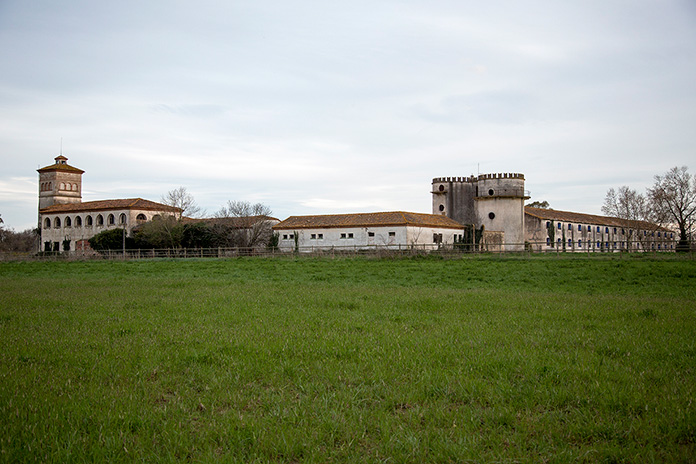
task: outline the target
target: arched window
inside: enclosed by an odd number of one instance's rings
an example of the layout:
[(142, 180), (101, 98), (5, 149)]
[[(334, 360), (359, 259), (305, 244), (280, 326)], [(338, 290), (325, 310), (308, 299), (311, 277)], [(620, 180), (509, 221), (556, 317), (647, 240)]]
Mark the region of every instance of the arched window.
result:
[(121, 213), (119, 217), (119, 224), (121, 225), (125, 225), (126, 223), (126, 217), (125, 213)]
[(65, 227), (67, 228), (72, 227), (72, 221), (70, 217), (69, 216), (65, 218)]
[(582, 248), (582, 240), (578, 240), (578, 248)]
[(64, 183), (60, 183), (60, 188), (58, 189), (62, 190), (65, 190), (65, 185)]
[(82, 227), (82, 218), (80, 216), (76, 216), (75, 221), (75, 227), (77, 228)]
[(52, 189), (52, 182), (49, 182), (48, 185), (48, 190), (51, 191)]
[(86, 219), (86, 226), (88, 227), (92, 227), (93, 225), (93, 219), (91, 215), (87, 215), (85, 221)]
[(568, 247), (572, 247), (572, 239), (569, 238), (568, 241)]
[(99, 226), (103, 226), (104, 224), (104, 220), (102, 215), (100, 213), (96, 218), (96, 225)]
[(141, 213), (137, 215), (136, 220), (139, 221), (145, 221), (147, 220), (146, 216), (142, 213)]
[(59, 229), (61, 226), (61, 222), (59, 217), (55, 217), (54, 220), (54, 228)]
[(50, 218), (45, 218), (44, 223), (44, 228), (47, 229), (51, 227), (51, 223)]
[(109, 214), (107, 218), (107, 221), (108, 225), (114, 225), (115, 223), (115, 218), (113, 214)]
[(72, 187), (73, 187), (72, 190), (74, 191), (78, 191), (78, 186), (75, 182)]

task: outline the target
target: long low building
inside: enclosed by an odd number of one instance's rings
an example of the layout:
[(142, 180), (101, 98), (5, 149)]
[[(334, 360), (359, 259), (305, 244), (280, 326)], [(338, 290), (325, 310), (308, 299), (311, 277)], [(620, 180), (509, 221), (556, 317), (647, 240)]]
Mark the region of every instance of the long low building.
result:
[(600, 252), (621, 251), (675, 251), (675, 237), (674, 232), (664, 227), (648, 222), (540, 208), (527, 207), (525, 209), (525, 234), (527, 246), (534, 251)]
[(284, 251), (298, 250), (303, 251), (334, 249), (363, 249), (376, 248), (397, 249), (411, 247), (422, 249), (436, 249), (444, 245), (451, 245), (462, 240), (464, 225), (445, 216), (438, 215), (396, 211), (398, 212), (384, 212), (326, 215), (292, 216), (274, 226), (273, 230), (279, 235), (279, 248)]

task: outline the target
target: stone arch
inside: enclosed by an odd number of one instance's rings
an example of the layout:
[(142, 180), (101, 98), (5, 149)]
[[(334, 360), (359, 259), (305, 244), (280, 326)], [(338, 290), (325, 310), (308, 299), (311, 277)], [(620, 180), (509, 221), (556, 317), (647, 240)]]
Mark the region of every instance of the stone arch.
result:
[(102, 215), (100, 213), (96, 218), (96, 224), (99, 228), (100, 227), (104, 225), (104, 219)]
[(93, 219), (91, 215), (87, 215), (85, 219), (86, 225), (88, 227), (92, 227), (93, 225)]
[(109, 214), (107, 218), (107, 224), (110, 226), (115, 224), (115, 218), (114, 214)]
[(61, 226), (61, 221), (59, 217), (55, 217), (53, 223), (54, 221), (54, 228), (59, 229)]
[(76, 216), (75, 221), (75, 227), (78, 227), (76, 228), (82, 227), (82, 220), (81, 216)]
[(141, 222), (147, 221), (147, 218), (145, 214), (141, 213), (139, 213), (136, 218), (136, 221)]
[(119, 224), (121, 225), (125, 225), (127, 221), (127, 218), (125, 213), (121, 213), (119, 216)]
[(67, 228), (72, 227), (72, 219), (68, 216), (65, 217), (64, 226)]
[(45, 229), (49, 229), (51, 226), (51, 221), (48, 217), (44, 219), (44, 227)]

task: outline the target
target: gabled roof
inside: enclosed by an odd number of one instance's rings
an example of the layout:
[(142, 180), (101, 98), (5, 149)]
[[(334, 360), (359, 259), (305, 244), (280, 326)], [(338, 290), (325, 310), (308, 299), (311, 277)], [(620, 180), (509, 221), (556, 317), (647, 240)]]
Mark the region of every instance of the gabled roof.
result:
[(412, 226), (463, 229), (462, 225), (452, 219), (442, 215), (437, 215), (407, 212), (377, 212), (375, 213), (364, 213), (328, 215), (292, 216), (274, 226), (273, 229), (286, 229), (329, 228), (368, 227), (391, 226)]
[(122, 199), (104, 200), (85, 202), (62, 204), (57, 204), (44, 208), (39, 211), (42, 214), (55, 213), (78, 212), (97, 211), (122, 209), (180, 213), (181, 209), (140, 198), (133, 199)]
[(197, 218), (183, 217), (183, 223), (202, 223), (210, 225), (223, 225), (234, 228), (248, 228), (260, 222), (268, 222), (279, 223), (280, 221), (276, 218), (268, 216), (246, 216), (242, 217), (223, 217), (219, 218), (215, 217), (211, 218)]
[(75, 167), (71, 166), (66, 163), (67, 158), (61, 155), (55, 158), (56, 163), (36, 170), (40, 173), (44, 172), (57, 171), (63, 171), (72, 172), (80, 174), (84, 173), (84, 171)]
[(587, 224), (616, 227), (621, 227), (644, 230), (670, 230), (656, 224), (645, 221), (640, 221), (624, 219), (612, 217), (586, 214), (549, 209), (524, 206), (525, 214), (543, 220), (550, 220), (580, 224)]

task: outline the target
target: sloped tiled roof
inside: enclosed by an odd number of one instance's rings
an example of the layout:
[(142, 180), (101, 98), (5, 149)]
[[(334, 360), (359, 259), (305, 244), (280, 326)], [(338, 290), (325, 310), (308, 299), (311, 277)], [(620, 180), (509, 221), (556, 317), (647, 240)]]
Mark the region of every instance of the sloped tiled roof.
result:
[(87, 211), (96, 211), (120, 209), (157, 211), (164, 212), (182, 212), (179, 208), (174, 207), (151, 201), (140, 198), (122, 199), (104, 200), (53, 205), (40, 210), (41, 214), (52, 213), (80, 212)]
[(40, 172), (59, 171), (65, 171), (78, 173), (80, 174), (84, 173), (84, 171), (75, 167), (71, 166), (66, 163), (58, 163), (59, 160), (63, 161), (67, 161), (67, 158), (61, 155), (62, 156), (56, 157), (56, 163), (39, 169), (36, 171)]
[(215, 218), (217, 217), (209, 218), (197, 218), (183, 217), (183, 223), (194, 223), (217, 224), (223, 224), (235, 228), (247, 228), (259, 222), (266, 221), (278, 223), (280, 222), (277, 218), (266, 216), (248, 216), (244, 217), (229, 217)]
[(550, 220), (580, 224), (587, 224), (617, 227), (624, 227), (633, 229), (650, 230), (669, 230), (651, 222), (630, 220), (612, 217), (586, 214), (549, 209), (525, 206), (525, 214), (544, 220)]
[(414, 226), (459, 229), (464, 227), (460, 224), (447, 216), (407, 212), (378, 212), (374, 213), (364, 213), (329, 215), (292, 216), (272, 227), (277, 229), (334, 228), (357, 227), (400, 226)]

